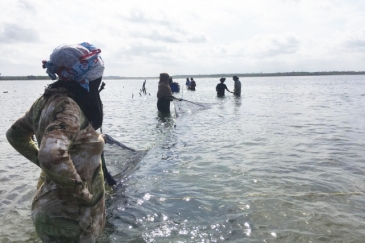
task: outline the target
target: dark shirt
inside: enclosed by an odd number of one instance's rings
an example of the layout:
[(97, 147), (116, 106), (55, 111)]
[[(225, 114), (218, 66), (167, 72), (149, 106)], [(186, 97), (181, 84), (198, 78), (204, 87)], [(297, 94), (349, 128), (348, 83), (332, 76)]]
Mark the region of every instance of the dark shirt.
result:
[(216, 87), (217, 95), (219, 96), (223, 96), (225, 95), (225, 91), (227, 88), (227, 86), (223, 83), (219, 83)]
[(190, 86), (190, 90), (191, 90), (195, 91), (196, 83), (194, 80), (192, 80)]
[(160, 98), (159, 100), (158, 98), (157, 106), (158, 110), (163, 113), (170, 113), (170, 100), (166, 98)]

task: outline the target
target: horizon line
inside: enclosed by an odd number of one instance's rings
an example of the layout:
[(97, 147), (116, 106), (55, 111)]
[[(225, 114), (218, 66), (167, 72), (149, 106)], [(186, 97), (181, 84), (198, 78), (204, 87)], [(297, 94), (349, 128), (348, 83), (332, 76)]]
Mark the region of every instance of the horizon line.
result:
[[(232, 73), (210, 74), (197, 74), (193, 75), (189, 74), (185, 74), (171, 75), (172, 78), (198, 77), (230, 77), (234, 76), (247, 77), (260, 77), (283, 76), (310, 76), (333, 75), (345, 75), (343, 74), (358, 75), (365, 74), (365, 71), (318, 71), (314, 72), (298, 71), (293, 71), (291, 72), (274, 72), (262, 73), (264, 72), (256, 73)], [(46, 75), (36, 75), (14, 76), (2, 76), (0, 72), (0, 80), (4, 80), (7, 78), (14, 79), (18, 78), (23, 79), (47, 79), (50, 77)], [(159, 78), (159, 76), (125, 76), (109, 75), (107, 76), (103, 76), (103, 78), (108, 79), (112, 78), (121, 79), (140, 79), (155, 78)]]

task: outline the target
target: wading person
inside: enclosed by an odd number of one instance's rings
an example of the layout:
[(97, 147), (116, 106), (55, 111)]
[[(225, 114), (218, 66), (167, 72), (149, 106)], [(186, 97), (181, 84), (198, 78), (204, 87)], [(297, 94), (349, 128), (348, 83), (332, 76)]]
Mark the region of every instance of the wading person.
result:
[(170, 103), (173, 99), (177, 99), (172, 94), (172, 92), (169, 83), (169, 75), (166, 73), (161, 73), (160, 76), (159, 85), (158, 83), (157, 99), (158, 97), (157, 105), (158, 111), (162, 112), (163, 113), (170, 113)]
[(221, 78), (220, 81), (219, 85), (218, 83), (216, 87), (217, 96), (219, 97), (223, 97), (225, 94), (225, 90), (227, 90), (227, 91), (232, 93), (233, 92), (229, 91), (227, 87), (224, 83), (226, 79), (225, 78)]
[(186, 83), (185, 83), (188, 89), (190, 88), (190, 85), (191, 83), (189, 79), (190, 78), (186, 78)]
[(240, 82), (238, 77), (237, 76), (233, 76), (232, 79), (233, 79), (235, 83), (234, 82), (234, 87), (233, 94), (236, 96), (240, 96), (241, 94), (241, 82)]
[[(99, 56), (100, 50), (86, 42), (76, 45), (64, 45), (56, 48), (50, 56), (50, 61), (43, 61), (43, 68), (47, 68), (47, 72), (54, 81), (58, 76), (58, 80), (47, 87), (43, 95), (35, 101), (28, 111), (11, 126), (6, 135), (9, 142), (18, 152), (42, 169), (38, 184), (38, 189), (32, 203), (31, 214), (37, 233), (43, 242), (95, 242), (96, 238), (102, 233), (105, 225), (104, 179), (101, 162), (101, 155), (104, 145), (104, 141), (102, 137), (96, 130), (101, 127), (103, 118), (102, 105), (98, 90), (104, 70), (104, 63)], [(34, 134), (39, 147), (31, 140)]]
[(195, 91), (196, 83), (194, 79), (192, 78), (191, 77), (190, 87), (189, 85), (189, 90)]

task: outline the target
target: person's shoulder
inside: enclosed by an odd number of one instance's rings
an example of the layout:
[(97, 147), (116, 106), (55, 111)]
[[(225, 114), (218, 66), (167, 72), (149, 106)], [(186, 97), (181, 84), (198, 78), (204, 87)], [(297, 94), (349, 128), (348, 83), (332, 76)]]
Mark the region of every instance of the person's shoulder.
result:
[(71, 114), (71, 113), (75, 115), (80, 113), (81, 112), (81, 108), (80, 107), (75, 100), (70, 97), (62, 95), (58, 95), (60, 96), (54, 96), (52, 100), (50, 101), (49, 106), (55, 115), (55, 113), (67, 113)]
[(41, 96), (35, 100), (31, 107), (32, 108), (40, 106), (44, 103), (44, 98), (45, 97)]
[(170, 87), (170, 85), (165, 83), (159, 83), (158, 87)]
[(47, 99), (49, 103), (57, 104), (62, 103), (69, 104), (73, 104), (77, 102), (72, 98), (62, 93), (59, 94), (55, 94), (51, 96)]
[(26, 113), (25, 117), (30, 121), (34, 122), (37, 117), (39, 117), (41, 110), (42, 106), (43, 108), (44, 100), (43, 96), (41, 96), (36, 100), (34, 101), (30, 108)]

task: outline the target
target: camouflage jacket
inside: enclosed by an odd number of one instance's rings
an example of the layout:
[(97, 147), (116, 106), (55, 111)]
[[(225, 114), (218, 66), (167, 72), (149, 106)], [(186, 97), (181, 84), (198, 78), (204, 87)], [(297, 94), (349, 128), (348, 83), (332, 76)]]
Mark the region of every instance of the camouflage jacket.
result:
[[(8, 141), (17, 151), (42, 169), (41, 176), (38, 183), (38, 190), (32, 204), (32, 217), (38, 234), (42, 240), (51, 241), (58, 239), (73, 240), (78, 240), (82, 242), (94, 242), (105, 226), (104, 185), (104, 179), (101, 167), (101, 156), (104, 146), (104, 141), (101, 135), (95, 131), (76, 102), (67, 96), (65, 90), (59, 89), (47, 98), (41, 97), (34, 103), (24, 116), (18, 119), (7, 132)], [(37, 144), (31, 138), (36, 135)]]

